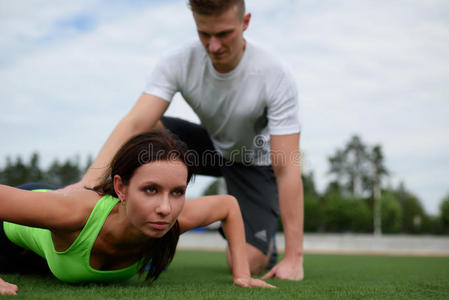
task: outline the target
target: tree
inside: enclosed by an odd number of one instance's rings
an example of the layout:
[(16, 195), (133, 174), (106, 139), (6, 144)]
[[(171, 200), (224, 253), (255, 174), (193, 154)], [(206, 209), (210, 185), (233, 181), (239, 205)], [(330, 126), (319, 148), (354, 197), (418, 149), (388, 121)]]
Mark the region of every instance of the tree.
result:
[(330, 166), (330, 173), (334, 175), (334, 180), (332, 183), (332, 189), (340, 191), (341, 195), (347, 198), (361, 198), (370, 197), (373, 201), (373, 225), (375, 234), (381, 234), (382, 223), (381, 216), (382, 209), (381, 194), (382, 179), (389, 173), (384, 164), (384, 156), (380, 145), (376, 145), (372, 147), (365, 145), (359, 137), (355, 134), (346, 145), (344, 149), (338, 149), (334, 155), (329, 158)]
[(16, 158), (14, 163), (9, 156), (6, 160), (6, 165), (4, 169), (0, 171), (0, 182), (7, 185), (12, 186), (17, 186), (27, 182), (40, 182), (43, 178), (43, 173), (39, 167), (39, 156), (37, 153), (33, 153), (28, 164), (23, 162), (21, 157)]
[(28, 174), (27, 169), (22, 160), (20, 157), (17, 157), (15, 162), (11, 161), (10, 157), (7, 157), (6, 167), (3, 169), (2, 174), (2, 183), (7, 184), (5, 185), (15, 186), (19, 185), (27, 181)]
[(28, 168), (28, 180), (34, 182), (38, 182), (42, 180), (43, 178), (43, 173), (39, 166), (40, 160), (39, 156), (37, 153), (33, 153), (31, 157), (30, 162)]
[(382, 235), (382, 209), (381, 190), (381, 186), (382, 180), (384, 176), (388, 175), (388, 171), (384, 165), (384, 156), (380, 145), (377, 145), (372, 148), (372, 150), (368, 155), (370, 163), (370, 172), (369, 176), (365, 177), (363, 181), (366, 189), (372, 189), (373, 209), (373, 221), (374, 231), (375, 235)]
[(363, 182), (368, 175), (368, 168), (367, 163), (369, 163), (368, 154), (365, 146), (357, 135), (354, 135), (343, 150), (337, 149), (336, 154), (329, 158), (330, 165), (330, 173), (335, 175), (335, 181), (339, 184), (344, 196), (351, 197), (363, 197)]
[(302, 178), (304, 195), (304, 231), (310, 232), (314, 232), (318, 231), (320, 226), (322, 222), (322, 215), (320, 205), (320, 197), (315, 187), (314, 176), (313, 171), (308, 173), (302, 174)]
[(407, 190), (404, 183), (400, 183), (400, 184), (395, 193), (401, 205), (403, 213), (402, 224), (402, 231), (408, 233), (418, 233), (422, 232), (422, 228), (423, 222), (426, 217), (422, 206), (417, 197)]
[(397, 233), (401, 231), (402, 227), (402, 222), (403, 214), (401, 205), (397, 197), (393, 191), (385, 191), (382, 195), (381, 200), (382, 220), (381, 218), (382, 224), (382, 232), (391, 233)]
[(372, 218), (369, 207), (364, 199), (351, 198), (343, 197), (340, 193), (333, 191), (328, 191), (328, 192), (323, 199), (323, 210), (322, 214), (323, 224), (326, 231), (335, 232), (369, 232), (372, 228), (370, 221)]
[(46, 173), (45, 180), (46, 183), (59, 187), (62, 187), (78, 181), (81, 179), (82, 171), (79, 165), (79, 158), (72, 162), (69, 158), (65, 162), (61, 163), (57, 160), (53, 161)]
[(29, 161), (25, 163), (21, 157), (17, 157), (15, 161), (13, 161), (7, 156), (5, 169), (0, 170), (0, 183), (12, 186), (17, 186), (25, 183), (36, 182), (42, 182), (57, 186), (64, 186), (79, 181), (82, 174), (86, 171), (92, 160), (91, 157), (88, 158), (87, 167), (80, 167), (79, 158), (75, 158), (73, 161), (69, 159), (61, 163), (57, 160), (54, 160), (50, 167), (46, 170), (41, 169), (39, 165), (40, 161), (40, 157), (37, 153), (33, 153)]
[(311, 171), (307, 173), (303, 173), (301, 176), (303, 185), (303, 190), (304, 194), (309, 194), (318, 197), (319, 195), (316, 189), (316, 187), (314, 177), (314, 173)]
[(442, 228), (443, 232), (448, 234), (449, 232), (449, 193), (448, 195), (444, 197), (441, 203), (440, 208), (440, 219), (441, 217)]

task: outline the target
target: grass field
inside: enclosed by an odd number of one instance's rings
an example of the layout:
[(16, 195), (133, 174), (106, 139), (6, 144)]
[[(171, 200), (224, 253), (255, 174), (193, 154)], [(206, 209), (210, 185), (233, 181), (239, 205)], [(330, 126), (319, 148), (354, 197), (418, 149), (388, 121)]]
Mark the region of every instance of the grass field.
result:
[(269, 280), (272, 284), (277, 285), (278, 289), (250, 289), (240, 288), (232, 285), (232, 277), (227, 270), (224, 259), (224, 253), (218, 252), (186, 251), (178, 251), (172, 264), (153, 285), (149, 285), (137, 280), (128, 283), (111, 285), (71, 285), (63, 283), (51, 277), (47, 278), (13, 275), (1, 275), (5, 280), (18, 284), (20, 289), (18, 296), (0, 296), (5, 299), (10, 297), (14, 299), (171, 299), (320, 299), (449, 299), (449, 257), (411, 257), (336, 255), (305, 255), (305, 279), (300, 282)]

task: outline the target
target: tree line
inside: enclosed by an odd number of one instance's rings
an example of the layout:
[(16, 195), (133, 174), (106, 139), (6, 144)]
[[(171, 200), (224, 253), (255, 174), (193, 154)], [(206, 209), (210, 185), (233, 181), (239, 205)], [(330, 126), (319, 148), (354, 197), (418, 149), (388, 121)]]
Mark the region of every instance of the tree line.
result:
[(89, 157), (85, 165), (81, 165), (79, 157), (72, 159), (67, 159), (63, 161), (56, 159), (50, 164), (48, 168), (44, 169), (40, 168), (40, 158), (38, 153), (33, 153), (29, 161), (25, 161), (20, 157), (16, 157), (14, 160), (7, 156), (5, 166), (0, 171), (0, 183), (11, 186), (17, 186), (25, 183), (36, 182), (44, 183), (58, 187), (62, 187), (79, 181), (92, 162), (91, 158)]
[[(341, 149), (337, 149), (328, 159), (329, 165), (329, 174), (332, 178), (323, 193), (316, 190), (313, 171), (302, 174), (304, 190), (304, 228), (306, 232), (334, 232), (373, 233), (449, 234), (449, 194), (441, 200), (440, 210), (437, 216), (428, 215), (425, 211), (419, 198), (410, 191), (403, 182), (396, 186), (391, 186), (386, 180), (389, 176), (390, 172), (385, 165), (383, 151), (380, 145), (368, 146), (357, 136), (353, 136)], [(41, 182), (60, 187), (79, 181), (92, 162), (92, 158), (88, 158), (86, 164), (82, 164), (79, 157), (62, 161), (56, 159), (45, 169), (40, 168), (40, 158), (38, 153), (34, 153), (28, 161), (24, 161), (21, 157), (7, 158), (5, 166), (0, 169), (0, 183), (12, 186), (16, 186), (29, 182)], [(215, 180), (204, 192), (205, 195), (223, 193), (222, 181)], [(283, 224), (279, 221), (281, 231)]]
[[(371, 233), (379, 234), (384, 233), (433, 234), (449, 234), (449, 194), (441, 200), (440, 210), (437, 216), (428, 215), (425, 211), (419, 198), (411, 192), (404, 182), (392, 187), (387, 181), (390, 172), (385, 165), (383, 151), (380, 145), (369, 146), (364, 143), (359, 136), (355, 135), (341, 149), (337, 149), (328, 159), (329, 165), (329, 174), (332, 178), (323, 193), (317, 191), (312, 171), (302, 175), (304, 191), (304, 228), (306, 232)], [(217, 193), (221, 181), (215, 181), (205, 190), (204, 194), (208, 195)], [(282, 222), (278, 223), (282, 231)]]

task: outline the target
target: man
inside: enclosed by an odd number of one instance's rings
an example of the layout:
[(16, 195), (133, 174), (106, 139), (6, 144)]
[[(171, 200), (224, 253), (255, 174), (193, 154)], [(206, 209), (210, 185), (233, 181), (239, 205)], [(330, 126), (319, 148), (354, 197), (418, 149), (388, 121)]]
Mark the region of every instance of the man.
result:
[[(244, 0), (190, 0), (189, 4), (192, 11), (201, 43), (197, 43), (167, 57), (158, 64), (149, 79), (145, 90), (129, 113), (121, 120), (108, 139), (94, 162), (77, 187), (94, 184), (102, 174), (117, 149), (130, 137), (155, 127), (167, 128), (183, 139), (192, 150), (192, 163), (197, 164), (199, 174), (224, 176), (229, 192), (239, 200), (245, 224), (248, 257), (252, 274), (258, 274), (266, 267), (274, 250), (274, 240), (279, 212), (281, 216), (286, 240), (285, 257), (264, 276), (301, 281), (303, 274), (302, 238), (303, 234), (303, 195), (299, 164), (299, 141), (300, 131), (297, 94), (294, 82), (275, 59), (244, 39), (243, 34), (248, 27), (251, 15), (245, 13)], [(203, 125), (197, 125), (180, 119), (162, 117), (176, 91), (180, 92), (199, 117)]]

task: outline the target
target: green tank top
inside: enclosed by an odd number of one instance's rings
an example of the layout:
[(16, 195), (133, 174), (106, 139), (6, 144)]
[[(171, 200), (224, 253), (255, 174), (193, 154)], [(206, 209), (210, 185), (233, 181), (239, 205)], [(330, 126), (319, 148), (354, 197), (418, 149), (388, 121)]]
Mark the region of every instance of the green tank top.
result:
[(128, 280), (138, 273), (138, 262), (124, 269), (109, 271), (101, 271), (94, 269), (90, 266), (90, 254), (95, 241), (107, 217), (119, 200), (107, 194), (98, 201), (80, 234), (70, 247), (66, 250), (61, 252), (55, 250), (50, 230), (46, 229), (25, 226), (7, 222), (3, 222), (4, 229), (5, 233), (9, 240), (19, 246), (33, 251), (46, 259), (50, 269), (55, 277), (63, 281), (71, 283), (88, 282), (111, 282)]

